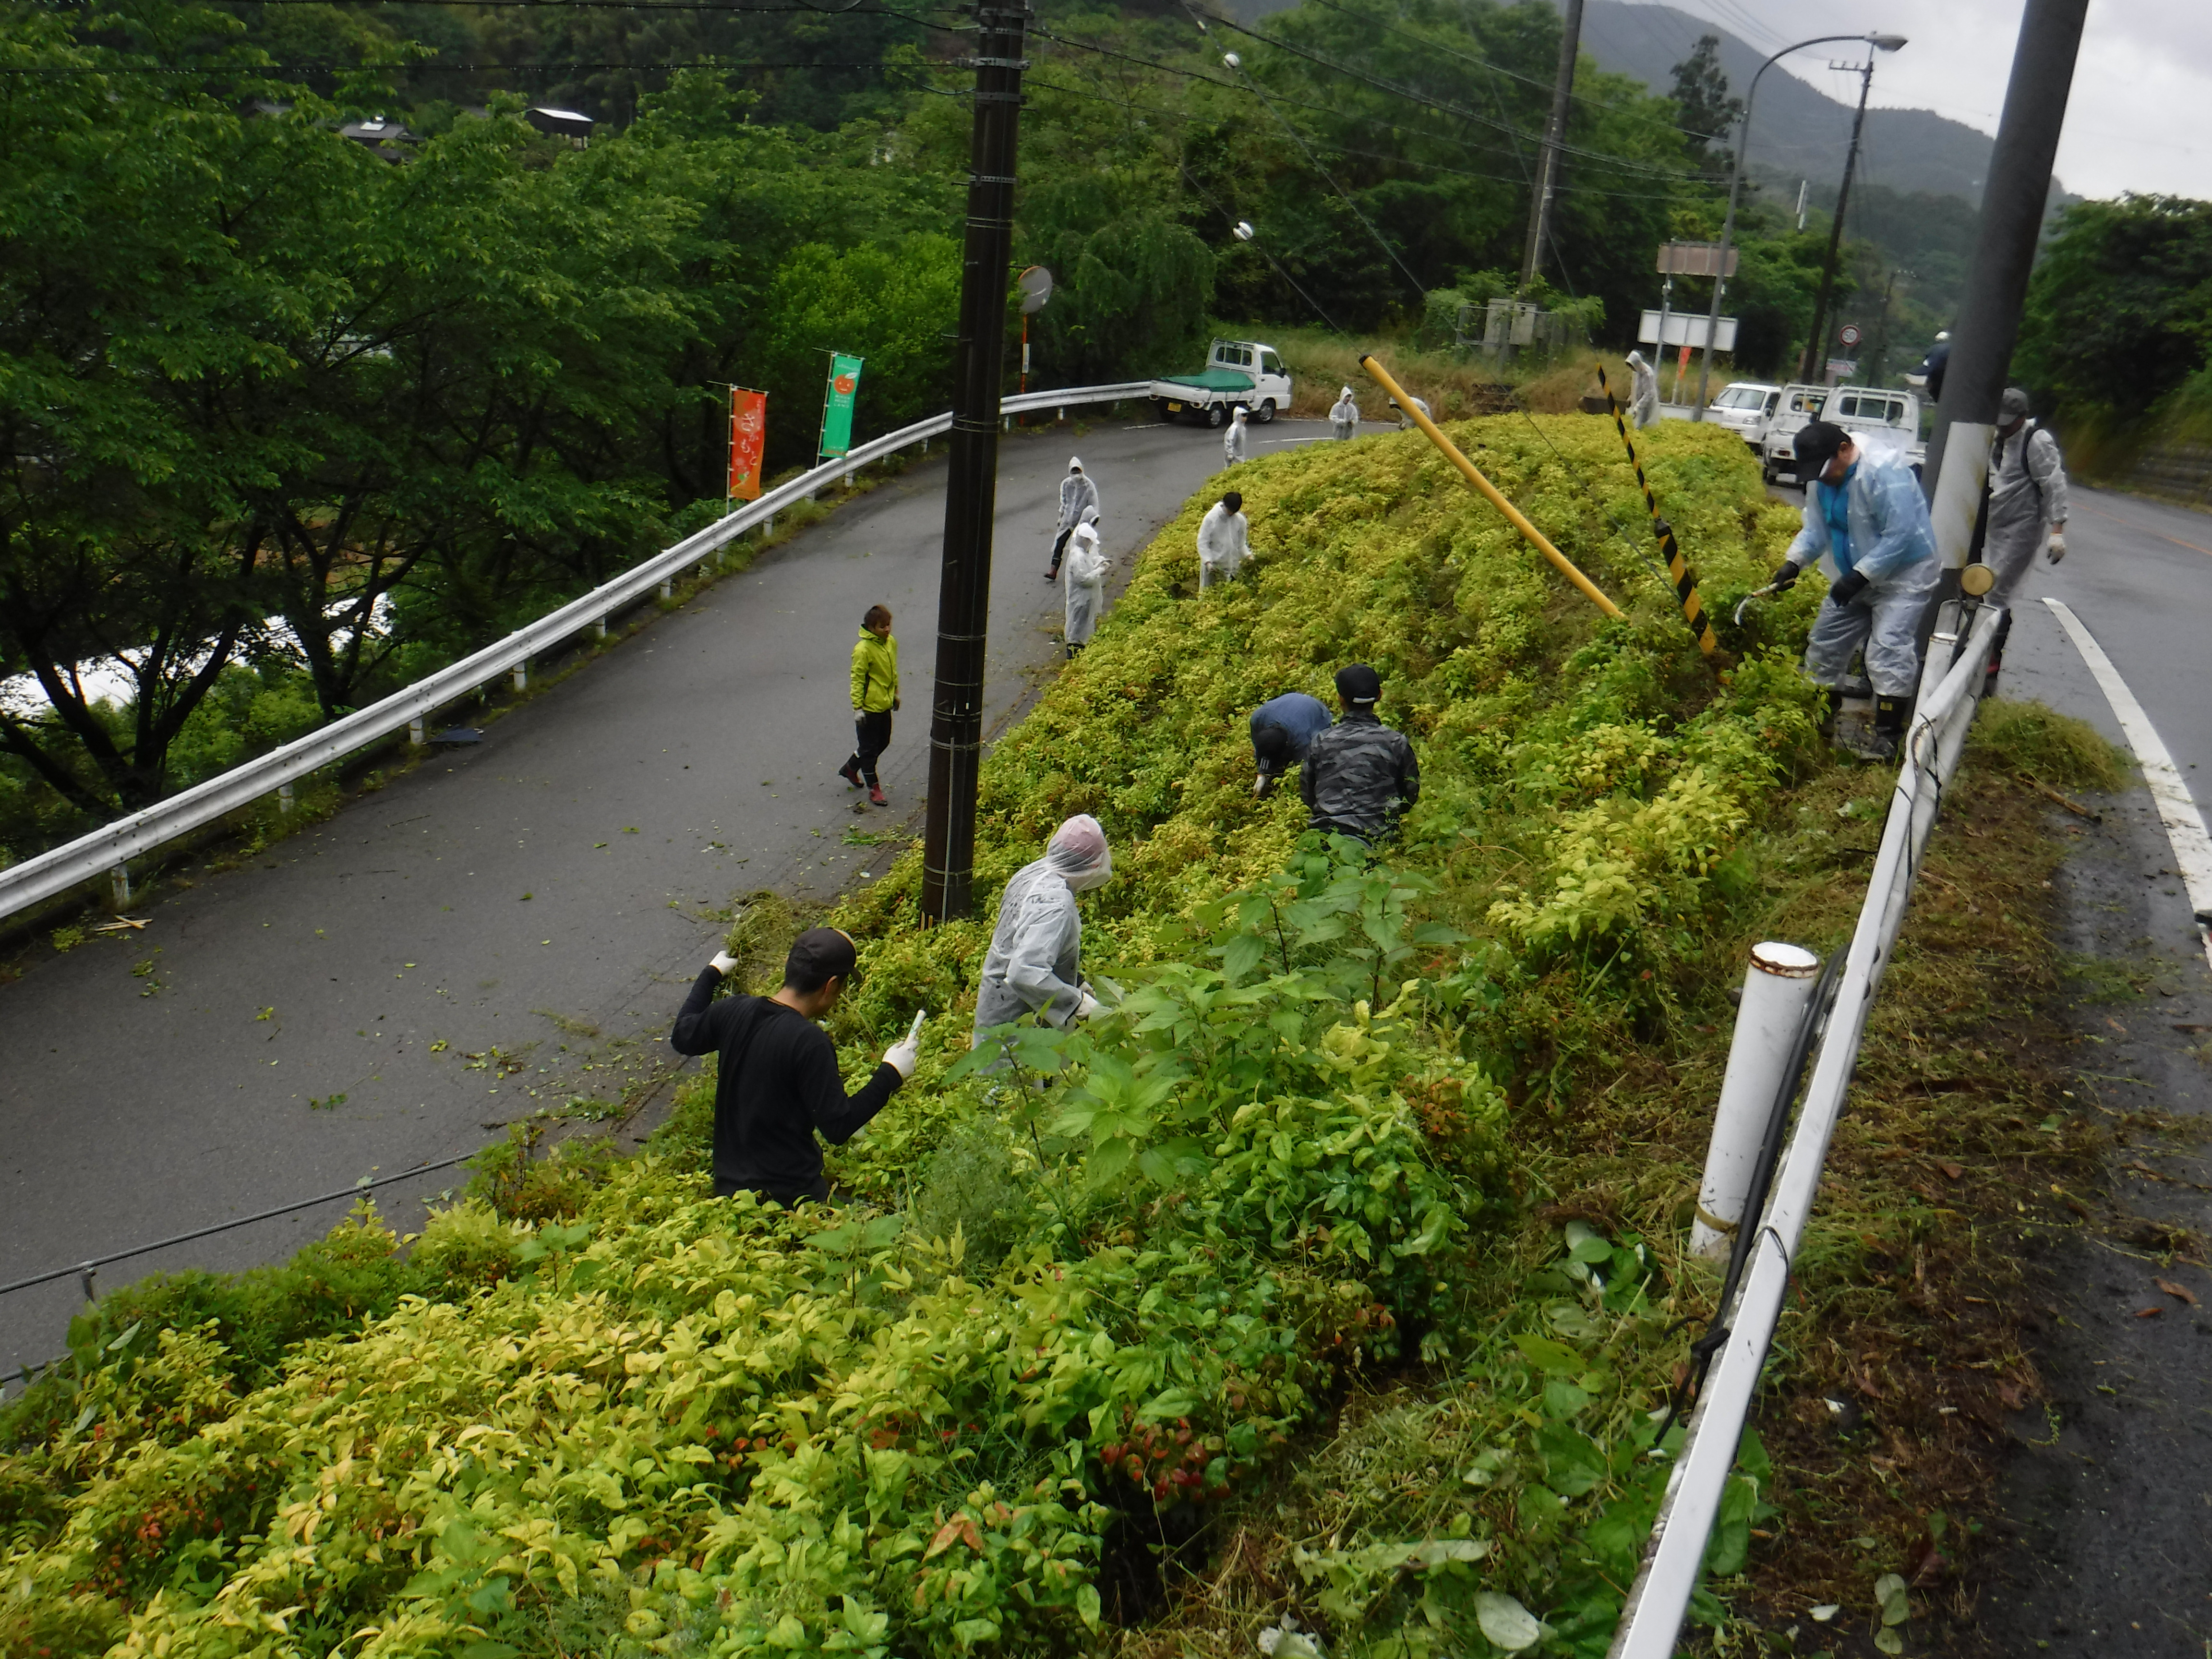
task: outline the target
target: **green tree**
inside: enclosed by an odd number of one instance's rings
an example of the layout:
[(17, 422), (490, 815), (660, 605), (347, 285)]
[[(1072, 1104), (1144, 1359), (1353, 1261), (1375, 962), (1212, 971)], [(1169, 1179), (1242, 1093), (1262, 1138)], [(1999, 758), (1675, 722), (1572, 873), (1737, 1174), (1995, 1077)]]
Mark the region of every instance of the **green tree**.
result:
[(1731, 166), (1734, 150), (1724, 143), (1743, 115), (1743, 100), (1729, 95), (1729, 82), (1719, 60), (1719, 37), (1710, 33), (1698, 37), (1690, 58), (1672, 66), (1673, 97), (1690, 158), (1710, 172), (1724, 177)]

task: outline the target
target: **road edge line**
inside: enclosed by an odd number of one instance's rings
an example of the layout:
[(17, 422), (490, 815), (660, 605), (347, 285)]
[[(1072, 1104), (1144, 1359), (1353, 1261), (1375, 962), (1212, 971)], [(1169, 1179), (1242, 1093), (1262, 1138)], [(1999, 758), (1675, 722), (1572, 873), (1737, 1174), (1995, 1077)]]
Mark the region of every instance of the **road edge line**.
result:
[(2212, 924), (2202, 919), (2212, 915), (2212, 836), (2208, 836), (2203, 818), (2171, 757), (2145, 712), (2105, 651), (2068, 605), (2057, 598), (2045, 597), (2042, 602), (2053, 612), (2106, 697), (2139, 763), (2177, 862), (2198, 936), (2212, 967)]

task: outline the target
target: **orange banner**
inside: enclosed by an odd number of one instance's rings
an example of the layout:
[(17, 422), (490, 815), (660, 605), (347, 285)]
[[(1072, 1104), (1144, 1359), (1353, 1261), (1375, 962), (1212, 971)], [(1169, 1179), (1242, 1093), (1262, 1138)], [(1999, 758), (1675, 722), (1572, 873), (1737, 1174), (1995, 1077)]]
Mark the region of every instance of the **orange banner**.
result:
[(766, 393), (733, 387), (732, 392), (728, 495), (731, 499), (756, 500), (761, 495), (761, 467), (764, 445)]

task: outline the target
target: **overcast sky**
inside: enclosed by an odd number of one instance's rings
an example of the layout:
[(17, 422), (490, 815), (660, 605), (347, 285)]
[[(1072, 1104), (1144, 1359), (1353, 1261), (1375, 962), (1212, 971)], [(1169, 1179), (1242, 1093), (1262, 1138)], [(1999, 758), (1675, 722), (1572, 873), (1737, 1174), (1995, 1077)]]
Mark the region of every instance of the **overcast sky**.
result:
[[(2212, 140), (2201, 118), (2212, 106), (2212, 3), (2205, 0), (2092, 0), (2056, 170), (2065, 187), (2080, 195), (2106, 198), (2127, 191), (2212, 198)], [(1909, 46), (1879, 60), (1870, 101), (1876, 105), (1929, 108), (1993, 134), (1998, 123), (2024, 0), (1666, 0), (1677, 9), (1710, 19), (1765, 53), (1811, 36), (1861, 29), (1906, 35)], [(1784, 60), (1770, 75), (1790, 70), (1843, 101), (1856, 100), (1855, 76), (1827, 71), (1826, 52), (1819, 49)]]

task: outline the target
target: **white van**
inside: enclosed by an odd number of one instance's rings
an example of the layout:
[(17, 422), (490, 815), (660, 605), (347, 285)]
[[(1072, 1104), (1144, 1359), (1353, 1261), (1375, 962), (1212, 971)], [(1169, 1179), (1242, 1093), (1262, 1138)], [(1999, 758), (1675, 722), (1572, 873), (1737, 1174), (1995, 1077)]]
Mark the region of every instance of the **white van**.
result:
[(1791, 441), (1797, 430), (1813, 419), (1822, 419), (1852, 434), (1854, 441), (1870, 452), (1901, 454), (1918, 476), (1925, 459), (1925, 447), (1919, 436), (1920, 404), (1917, 395), (1910, 392), (1873, 388), (1794, 386), (1784, 388), (1784, 403), (1771, 422), (1764, 445), (1763, 473), (1769, 484), (1778, 483), (1784, 475), (1799, 485), (1808, 482), (1796, 475)]
[(1793, 383), (1784, 386), (1776, 410), (1771, 414), (1759, 441), (1763, 477), (1769, 484), (1778, 482), (1778, 473), (1791, 471), (1790, 439), (1798, 429), (1813, 420), (1820, 419), (1833, 389), (1823, 385)]
[(1711, 421), (1736, 432), (1757, 454), (1769, 421), (1778, 408), (1784, 391), (1781, 386), (1765, 383), (1734, 382), (1724, 387), (1708, 409)]

